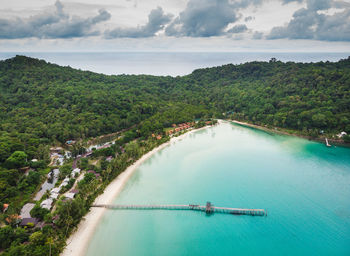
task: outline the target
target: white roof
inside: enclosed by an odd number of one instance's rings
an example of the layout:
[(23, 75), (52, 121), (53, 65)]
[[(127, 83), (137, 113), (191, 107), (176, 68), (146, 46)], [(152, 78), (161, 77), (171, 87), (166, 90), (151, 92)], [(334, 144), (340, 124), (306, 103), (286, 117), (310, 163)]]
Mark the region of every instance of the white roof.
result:
[(75, 193), (74, 193), (68, 192), (70, 193), (66, 193), (65, 196), (66, 198), (73, 199), (75, 195)]
[(47, 199), (43, 201), (42, 201), (41, 205), (44, 204), (52, 204), (53, 200), (51, 199)]
[(60, 194), (55, 193), (51, 193), (53, 194), (50, 194), (50, 198), (55, 199), (57, 199), (59, 195)]
[(23, 218), (31, 218), (30, 211), (34, 208), (35, 204), (33, 203), (29, 203), (25, 204), (21, 210), (20, 216)]
[(51, 205), (41, 205), (41, 207), (49, 210), (51, 209)]
[(65, 182), (69, 182), (70, 178), (68, 177), (67, 177), (62, 181)]
[(42, 208), (45, 208), (50, 210), (51, 208), (52, 202), (53, 204), (53, 200), (54, 199), (50, 198), (48, 199), (47, 199), (43, 201), (42, 202), (40, 205)]
[(348, 134), (344, 131), (339, 134), (336, 135), (340, 138), (341, 138), (346, 135)]
[(61, 188), (69, 184), (68, 183), (68, 182), (63, 181), (59, 187)]
[(77, 168), (76, 168), (71, 172), (74, 173), (80, 173), (81, 169)]
[(54, 187), (51, 191), (51, 194), (54, 193), (58, 194), (60, 192), (61, 188), (59, 187), (55, 188)]

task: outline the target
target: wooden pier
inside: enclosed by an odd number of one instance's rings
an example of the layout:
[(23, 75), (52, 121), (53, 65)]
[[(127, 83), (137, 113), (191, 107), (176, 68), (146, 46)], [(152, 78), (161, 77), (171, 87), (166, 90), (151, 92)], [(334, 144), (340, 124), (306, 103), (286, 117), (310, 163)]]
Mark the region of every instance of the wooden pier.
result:
[(204, 206), (194, 204), (184, 205), (116, 205), (100, 204), (92, 205), (92, 207), (97, 207), (110, 209), (123, 210), (183, 210), (200, 211), (204, 212), (208, 214), (216, 213), (220, 213), (238, 215), (264, 216), (268, 215), (264, 209), (249, 209), (235, 208), (219, 207), (213, 206), (210, 202), (206, 202), (208, 203)]

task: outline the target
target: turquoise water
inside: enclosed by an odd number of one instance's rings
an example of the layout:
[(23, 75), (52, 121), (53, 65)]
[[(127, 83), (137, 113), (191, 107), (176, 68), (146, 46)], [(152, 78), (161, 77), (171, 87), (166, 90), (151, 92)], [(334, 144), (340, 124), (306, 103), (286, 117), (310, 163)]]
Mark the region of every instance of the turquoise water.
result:
[(200, 212), (178, 211), (124, 211), (108, 210), (99, 225), (89, 247), (87, 255), (119, 255), (126, 256), (149, 255), (322, 255), (350, 255), (350, 149), (339, 147), (328, 148), (324, 145), (293, 137), (277, 135), (228, 123), (220, 125), (191, 134), (160, 151), (139, 167), (115, 202), (122, 204), (187, 204), (192, 203), (205, 204), (207, 200), (218, 206), (246, 208), (262, 208), (267, 210), (268, 217), (237, 216), (220, 214), (208, 216)]

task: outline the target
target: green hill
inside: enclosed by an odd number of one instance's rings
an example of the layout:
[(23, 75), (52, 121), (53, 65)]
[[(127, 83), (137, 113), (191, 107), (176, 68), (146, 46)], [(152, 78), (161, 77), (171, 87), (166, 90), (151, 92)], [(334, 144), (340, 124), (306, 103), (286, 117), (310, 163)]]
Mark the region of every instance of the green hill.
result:
[(234, 113), (234, 117), (243, 120), (248, 120), (258, 124), (264, 124), (303, 131), (307, 133), (314, 133), (320, 130), (332, 133), (350, 130), (350, 59), (337, 62), (300, 63), (272, 61), (268, 62), (253, 62), (240, 65), (228, 65), (197, 70), (187, 76), (174, 78), (166, 77), (125, 75), (111, 76), (76, 70), (69, 67), (62, 67), (39, 60), (22, 56), (17, 57), (0, 62), (0, 122), (1, 130), (11, 133), (22, 133), (46, 141), (64, 141), (70, 139), (84, 138), (114, 132), (138, 124), (142, 121), (151, 118), (153, 127), (149, 128), (159, 130), (173, 122), (204, 116), (218, 116), (218, 113)]

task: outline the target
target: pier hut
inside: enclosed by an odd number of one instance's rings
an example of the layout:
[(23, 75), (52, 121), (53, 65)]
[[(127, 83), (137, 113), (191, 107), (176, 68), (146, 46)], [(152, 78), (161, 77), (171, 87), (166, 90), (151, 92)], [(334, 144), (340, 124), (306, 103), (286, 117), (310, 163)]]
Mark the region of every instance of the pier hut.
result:
[(212, 206), (211, 202), (208, 201), (206, 204), (205, 212), (208, 214), (214, 213), (213, 212), (213, 204)]

